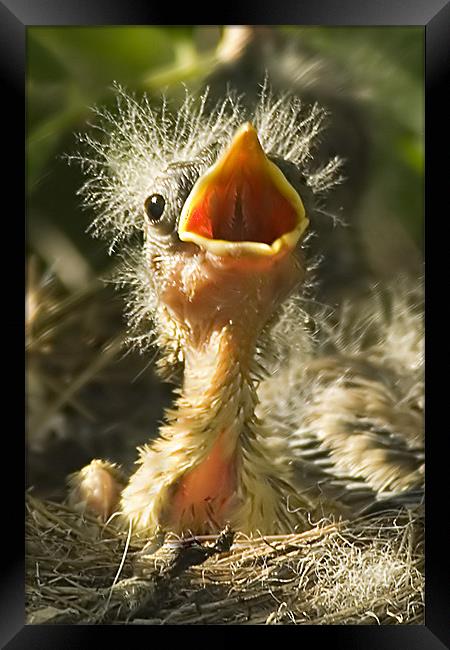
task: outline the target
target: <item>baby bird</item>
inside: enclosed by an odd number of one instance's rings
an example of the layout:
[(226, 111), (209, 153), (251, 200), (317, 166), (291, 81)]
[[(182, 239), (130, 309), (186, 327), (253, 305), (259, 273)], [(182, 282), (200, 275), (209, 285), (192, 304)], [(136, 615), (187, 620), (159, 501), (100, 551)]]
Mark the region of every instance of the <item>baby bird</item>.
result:
[[(340, 159), (315, 163), (314, 149), (325, 115), (317, 106), (306, 108), (296, 96), (273, 97), (265, 84), (253, 112), (231, 95), (210, 111), (205, 93), (198, 101), (188, 95), (175, 117), (164, 103), (159, 111), (144, 97), (141, 103), (118, 88), (118, 114), (100, 113), (102, 139), (84, 138), (92, 153), (78, 157), (90, 176), (81, 190), (86, 205), (95, 208), (94, 235), (109, 235), (111, 252), (121, 246), (124, 265), (117, 282), (128, 287), (128, 317), (132, 341), (143, 347), (153, 342), (162, 353), (157, 365), (168, 379), (183, 376), (176, 403), (167, 413), (156, 440), (140, 449), (139, 467), (126, 483), (116, 467), (99, 460), (70, 478), (70, 502), (105, 517), (117, 510), (135, 533), (149, 539), (162, 529), (180, 534), (217, 532), (227, 523), (243, 533), (283, 533), (303, 529), (325, 514), (350, 516), (387, 495), (394, 496), (421, 487), (423, 478), (422, 397), (420, 380), (410, 382), (409, 391), (401, 392), (412, 373), (398, 346), (392, 345), (392, 359), (387, 353), (389, 326), (380, 326), (367, 346), (360, 332), (333, 328), (322, 339), (307, 332), (313, 318), (305, 313), (299, 287), (308, 282), (305, 239), (328, 190), (340, 181)], [(416, 379), (421, 375), (421, 347), (417, 344), (412, 362)], [(369, 326), (361, 324), (362, 333), (370, 337)], [(419, 339), (420, 314), (415, 322)], [(376, 309), (369, 321), (377, 323)]]

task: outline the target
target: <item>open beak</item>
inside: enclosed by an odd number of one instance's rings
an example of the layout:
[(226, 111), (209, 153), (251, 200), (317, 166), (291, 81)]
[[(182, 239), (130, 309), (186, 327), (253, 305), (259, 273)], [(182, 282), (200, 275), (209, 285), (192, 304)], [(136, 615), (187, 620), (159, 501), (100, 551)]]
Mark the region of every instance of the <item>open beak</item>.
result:
[(258, 139), (256, 130), (249, 122), (239, 128), (230, 146), (216, 163), (201, 176), (195, 184), (183, 207), (178, 228), (180, 240), (194, 243), (203, 249), (220, 256), (262, 255), (274, 256), (284, 249), (292, 251), (309, 224), (301, 198), (277, 166), (267, 158)]

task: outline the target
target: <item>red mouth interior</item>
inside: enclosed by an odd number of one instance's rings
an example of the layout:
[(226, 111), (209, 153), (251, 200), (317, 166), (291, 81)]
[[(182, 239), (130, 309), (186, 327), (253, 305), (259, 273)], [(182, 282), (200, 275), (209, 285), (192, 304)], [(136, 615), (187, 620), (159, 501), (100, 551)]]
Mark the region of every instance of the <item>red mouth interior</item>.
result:
[(185, 230), (207, 238), (232, 242), (256, 242), (270, 245), (277, 239), (295, 228), (298, 221), (296, 209), (288, 199), (284, 197), (269, 179), (247, 178), (241, 174), (239, 180), (228, 180), (216, 179), (205, 189), (202, 198), (194, 205), (185, 225)]

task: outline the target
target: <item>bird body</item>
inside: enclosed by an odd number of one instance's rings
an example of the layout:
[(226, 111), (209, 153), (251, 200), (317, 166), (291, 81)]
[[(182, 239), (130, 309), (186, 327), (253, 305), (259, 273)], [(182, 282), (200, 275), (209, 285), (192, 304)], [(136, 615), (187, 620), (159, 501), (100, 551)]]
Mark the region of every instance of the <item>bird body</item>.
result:
[(161, 431), (161, 438), (141, 451), (141, 465), (122, 494), (121, 508), (134, 522), (137, 529), (154, 529), (159, 525), (175, 531), (211, 532), (220, 529), (227, 521), (238, 529), (248, 532), (273, 530), (274, 523), (288, 519), (283, 509), (286, 492), (295, 490), (290, 483), (289, 466), (279, 458), (280, 450), (270, 446), (267, 430), (254, 418), (256, 392), (247, 359), (241, 359), (229, 327), (225, 327), (209, 341), (202, 353), (193, 354), (188, 358), (182, 392)]
[[(323, 121), (319, 107), (305, 108), (296, 97), (272, 97), (266, 85), (252, 116), (230, 97), (206, 114), (204, 96), (197, 105), (189, 96), (177, 117), (170, 117), (164, 106), (158, 116), (145, 99), (141, 104), (120, 91), (120, 117), (107, 114), (106, 142), (86, 138), (97, 158), (80, 157), (92, 176), (82, 190), (87, 204), (100, 211), (93, 226), (98, 234), (112, 234), (112, 250), (137, 230), (145, 235), (139, 249), (124, 246), (125, 268), (118, 280), (129, 286), (128, 320), (140, 343), (153, 338), (161, 351), (160, 369), (171, 377), (181, 365), (183, 378), (175, 404), (167, 413), (156, 440), (140, 449), (139, 465), (115, 505), (135, 532), (152, 538), (160, 528), (182, 534), (215, 532), (226, 523), (249, 534), (288, 532), (308, 526), (310, 519), (325, 514), (350, 515), (385, 492), (400, 493), (420, 484), (422, 478), (420, 407), (405, 408), (393, 396), (404, 369), (390, 368), (372, 358), (380, 339), (368, 351), (362, 346), (352, 355), (338, 350), (339, 336), (324, 337), (336, 347), (330, 354), (312, 342), (306, 330), (304, 312), (298, 305), (299, 288), (308, 276), (304, 247), (305, 233), (325, 192), (340, 180), (338, 158), (316, 163), (311, 149)], [(79, 499), (84, 478), (80, 474), (72, 480), (72, 501)], [(301, 354), (302, 345), (321, 352)]]

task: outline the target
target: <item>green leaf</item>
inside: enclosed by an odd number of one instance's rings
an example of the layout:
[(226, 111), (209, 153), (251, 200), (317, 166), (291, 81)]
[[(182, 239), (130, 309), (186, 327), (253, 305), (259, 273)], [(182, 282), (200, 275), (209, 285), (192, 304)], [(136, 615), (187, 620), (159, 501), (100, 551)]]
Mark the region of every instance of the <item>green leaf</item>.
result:
[[(91, 88), (103, 84), (110, 84), (115, 80), (130, 85), (145, 72), (174, 60), (175, 54), (173, 43), (167, 30), (155, 27), (36, 27), (28, 29), (30, 42), (35, 42), (52, 56), (57, 65), (64, 68), (67, 75), (85, 87)], [(55, 66), (41, 54), (40, 58), (31, 65), (30, 70), (31, 77), (45, 78), (46, 69), (48, 73), (47, 78), (52, 78)]]

